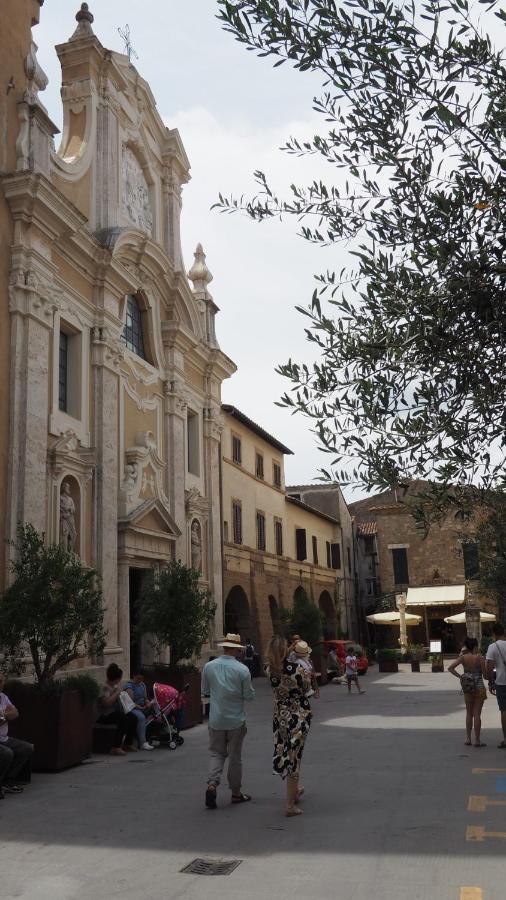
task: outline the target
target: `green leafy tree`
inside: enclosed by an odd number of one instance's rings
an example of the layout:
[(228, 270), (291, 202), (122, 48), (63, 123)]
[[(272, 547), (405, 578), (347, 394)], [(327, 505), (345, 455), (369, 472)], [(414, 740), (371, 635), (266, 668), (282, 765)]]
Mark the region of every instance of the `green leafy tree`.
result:
[(499, 616), (503, 622), (506, 617), (506, 499), (501, 495), (497, 495), (493, 506), (477, 526), (476, 533), (476, 540), (478, 549), (479, 569), (479, 585), (480, 591), (487, 595), (498, 604)]
[(217, 606), (211, 601), (209, 593), (199, 587), (200, 572), (188, 567), (180, 561), (173, 560), (158, 572), (154, 571), (147, 576), (140, 599), (138, 625), (140, 634), (151, 634), (155, 639), (158, 650), (169, 646), (171, 665), (200, 653), (204, 642), (208, 639), (210, 626)]
[(295, 597), (292, 610), (284, 610), (283, 618), (285, 622), (286, 637), (290, 638), (292, 634), (298, 634), (312, 646), (315, 645), (322, 640), (323, 632), (323, 617), (321, 612), (304, 591)]
[(0, 645), (9, 659), (23, 656), (28, 646), (37, 680), (41, 684), (53, 679), (57, 671), (83, 656), (93, 657), (101, 653), (105, 645), (102, 594), (97, 586), (98, 576), (93, 570), (84, 567), (78, 557), (56, 544), (45, 546), (44, 535), (37, 532), (30, 523), (18, 526), (15, 560), (12, 565), (14, 580), (0, 599)]
[(309, 306), (300, 308), (317, 361), (308, 365), (290, 360), (278, 370), (292, 382), (281, 403), (311, 418), (322, 448), (332, 459), (322, 475), (379, 489), (415, 478), (430, 478), (441, 485), (475, 483), (486, 489), (505, 484), (506, 306), (505, 157), (506, 71), (501, 43), (506, 15), (496, 0), (388, 0), (217, 0), (222, 26), (248, 49), (321, 79), (323, 93), (313, 101), (325, 124), (323, 132), (309, 139), (290, 138), (284, 149), (290, 154), (313, 157), (319, 174), (326, 163), (330, 181), (317, 176), (309, 186), (292, 186), (289, 197), (279, 198), (262, 171), (255, 173), (260, 192), (250, 200), (221, 197), (218, 207), (225, 211), (243, 210), (256, 221), (291, 214), (301, 223), (301, 236), (314, 244), (348, 246), (350, 265), (320, 274)]

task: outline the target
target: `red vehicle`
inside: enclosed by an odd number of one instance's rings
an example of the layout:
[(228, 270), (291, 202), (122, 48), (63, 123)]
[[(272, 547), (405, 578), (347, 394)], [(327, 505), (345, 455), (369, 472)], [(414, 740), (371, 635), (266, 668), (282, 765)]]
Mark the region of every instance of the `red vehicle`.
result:
[(350, 640), (344, 640), (330, 639), (322, 642), (317, 646), (327, 654), (332, 649), (336, 649), (336, 654), (340, 663), (342, 675), (345, 671), (346, 648), (352, 644), (356, 649), (357, 663), (357, 674), (364, 676), (368, 670), (368, 661), (366, 653), (362, 650), (361, 652), (357, 652), (359, 645)]

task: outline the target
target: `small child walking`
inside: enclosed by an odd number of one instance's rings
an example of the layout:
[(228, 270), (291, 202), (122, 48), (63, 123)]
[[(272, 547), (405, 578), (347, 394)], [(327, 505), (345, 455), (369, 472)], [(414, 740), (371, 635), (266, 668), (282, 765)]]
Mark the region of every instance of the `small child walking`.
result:
[(352, 683), (354, 683), (359, 694), (364, 694), (366, 691), (361, 689), (358, 677), (357, 668), (357, 659), (354, 648), (353, 646), (347, 646), (347, 654), (345, 662), (346, 664), (346, 676), (348, 689), (348, 693), (351, 693), (351, 689)]

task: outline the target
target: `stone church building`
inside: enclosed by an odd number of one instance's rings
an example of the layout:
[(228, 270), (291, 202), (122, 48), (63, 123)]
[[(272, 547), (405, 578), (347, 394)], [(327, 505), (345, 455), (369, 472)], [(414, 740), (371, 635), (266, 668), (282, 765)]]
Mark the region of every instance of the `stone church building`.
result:
[[(164, 125), (149, 87), (126, 56), (104, 48), (93, 30), (93, 16), (84, 2), (74, 21), (61, 24), (72, 36), (56, 47), (62, 70), (63, 133), (55, 150), (56, 130), (40, 98), (47, 80), (38, 63), (30, 27), (36, 23), (43, 0), (21, 0), (8, 27), (14, 38), (2, 62), (1, 123), (7, 138), (0, 174), (2, 258), (0, 262), (0, 413), (1, 437), (0, 538), (15, 539), (17, 522), (30, 522), (53, 542), (62, 541), (78, 552), (84, 563), (97, 569), (102, 579), (108, 640), (103, 662), (117, 661), (126, 667), (132, 650), (131, 625), (143, 571), (175, 556), (198, 567), (217, 604), (216, 634), (222, 634), (222, 572), (220, 502), (221, 383), (235, 371), (234, 363), (220, 350), (214, 330), (217, 308), (207, 288), (211, 278), (200, 244), (188, 278), (185, 273), (180, 240), (181, 190), (189, 178), (189, 164), (179, 132)], [(0, 576), (4, 584), (12, 547), (8, 545)]]

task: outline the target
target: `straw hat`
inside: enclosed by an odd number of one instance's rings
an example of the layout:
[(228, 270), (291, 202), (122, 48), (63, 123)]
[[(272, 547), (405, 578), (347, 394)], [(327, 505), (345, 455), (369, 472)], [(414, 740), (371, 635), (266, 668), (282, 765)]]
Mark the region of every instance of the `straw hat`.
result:
[(307, 657), (312, 653), (312, 649), (305, 640), (300, 640), (296, 642), (294, 647), (294, 651), (297, 656), (303, 657)]
[(221, 643), (217, 643), (219, 647), (227, 647), (231, 648), (244, 649), (244, 645), (241, 644), (241, 640), (240, 635), (232, 633), (227, 633), (224, 639)]

